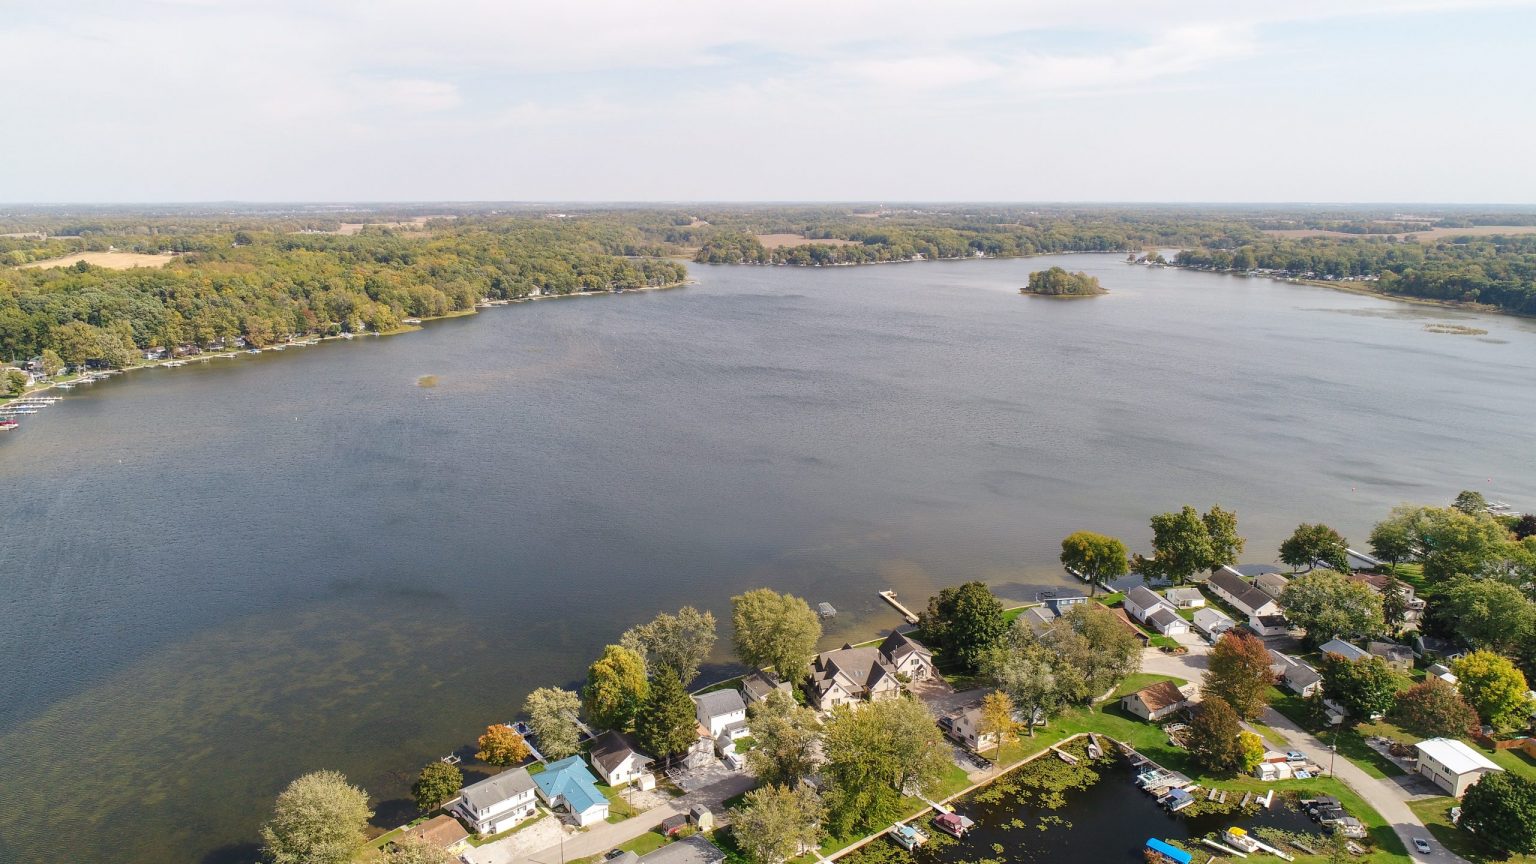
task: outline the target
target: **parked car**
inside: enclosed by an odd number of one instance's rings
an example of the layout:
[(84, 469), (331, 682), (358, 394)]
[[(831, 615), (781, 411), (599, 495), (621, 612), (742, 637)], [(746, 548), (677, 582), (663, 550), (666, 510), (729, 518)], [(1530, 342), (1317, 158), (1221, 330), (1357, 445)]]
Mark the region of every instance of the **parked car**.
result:
[(1422, 854), (1427, 854), (1431, 852), (1431, 848), (1429, 842), (1423, 838), (1414, 838), (1413, 841), (1414, 846), (1417, 851)]

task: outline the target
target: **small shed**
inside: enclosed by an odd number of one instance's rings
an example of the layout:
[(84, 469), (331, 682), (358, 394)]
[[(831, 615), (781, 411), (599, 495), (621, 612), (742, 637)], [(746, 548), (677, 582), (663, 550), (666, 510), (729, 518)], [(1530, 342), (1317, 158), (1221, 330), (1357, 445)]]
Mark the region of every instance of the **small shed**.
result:
[(699, 830), (704, 832), (713, 831), (715, 827), (715, 820), (712, 812), (706, 805), (696, 804), (691, 807), (688, 815), (689, 819)]

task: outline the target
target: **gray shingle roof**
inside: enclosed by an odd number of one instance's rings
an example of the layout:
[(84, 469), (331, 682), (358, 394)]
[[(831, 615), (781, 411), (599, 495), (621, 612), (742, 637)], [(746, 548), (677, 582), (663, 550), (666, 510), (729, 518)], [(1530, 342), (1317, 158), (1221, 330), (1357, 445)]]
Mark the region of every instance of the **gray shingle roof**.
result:
[(640, 858), (641, 864), (720, 864), (725, 858), (724, 852), (704, 837), (696, 835), (666, 845)]
[(527, 769), (519, 767), (493, 776), (462, 789), (463, 800), (477, 811), (484, 810), (497, 803), (513, 798), (530, 791), (536, 787)]
[(1138, 585), (1126, 591), (1126, 599), (1143, 610), (1152, 608), (1165, 600), (1144, 586)]
[(724, 689), (706, 693), (693, 697), (701, 716), (711, 718), (745, 710), (745, 704), (741, 697), (740, 692), (734, 689)]

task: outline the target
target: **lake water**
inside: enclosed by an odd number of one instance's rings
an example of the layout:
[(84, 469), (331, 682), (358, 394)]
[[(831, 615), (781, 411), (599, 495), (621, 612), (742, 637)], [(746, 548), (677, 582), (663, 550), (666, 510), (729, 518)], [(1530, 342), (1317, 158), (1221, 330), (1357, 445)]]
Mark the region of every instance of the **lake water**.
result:
[[(1083, 527), (1116, 534), (1146, 552), (1148, 515), (1187, 503), (1235, 508), (1249, 542), (1246, 562), (1272, 562), (1277, 543), (1301, 520), (1330, 522), (1357, 542), (1394, 503), (1447, 501), (1463, 487), (1524, 507), (1535, 505), (1536, 325), (1517, 319), (1469, 315), (1277, 282), (1127, 266), (1114, 255), (824, 269), (692, 267), (700, 285), (673, 291), (537, 302), (429, 324), (422, 332), (135, 373), (79, 390), (0, 438), (0, 861), (34, 862), (62, 841), (77, 862), (249, 861), (256, 827), (287, 780), (316, 768), (338, 768), (373, 793), (382, 822), (398, 824), (415, 771), (513, 714), (533, 686), (574, 683), (605, 642), (659, 610), (690, 603), (725, 614), (731, 594), (765, 584), (838, 607), (826, 645), (897, 623), (874, 593), (888, 587), (918, 604), (940, 586), (978, 577), (1020, 601), (1063, 579), (1054, 559), (1061, 536)], [(1097, 274), (1113, 294), (1084, 301), (1018, 296), (1029, 272), (1054, 264)], [(1480, 326), (1486, 337), (1426, 333), (1428, 321)]]
[[(1214, 851), (1198, 844), (1198, 838), (1221, 833), (1233, 825), (1250, 831), (1261, 826), (1316, 838), (1308, 847), (1322, 849), (1321, 829), (1294, 805), (1278, 795), (1270, 808), (1189, 816), (1195, 807), (1174, 815), (1156, 804), (1156, 799), (1134, 785), (1135, 771), (1119, 758), (1100, 768), (1101, 779), (1084, 789), (1067, 789), (1062, 795), (1063, 805), (1055, 809), (1021, 802), (1012, 797), (989, 803), (979, 803), (971, 796), (956, 802), (956, 811), (976, 821), (976, 827), (958, 842), (922, 848), (909, 857), (920, 864), (955, 864), (992, 861), (1001, 864), (1056, 864), (1065, 860), (1110, 864), (1145, 861), (1142, 850), (1148, 839), (1176, 840), (1192, 848)], [(924, 816), (919, 825), (930, 834), (941, 837)], [(1203, 790), (1196, 793), (1203, 806)]]

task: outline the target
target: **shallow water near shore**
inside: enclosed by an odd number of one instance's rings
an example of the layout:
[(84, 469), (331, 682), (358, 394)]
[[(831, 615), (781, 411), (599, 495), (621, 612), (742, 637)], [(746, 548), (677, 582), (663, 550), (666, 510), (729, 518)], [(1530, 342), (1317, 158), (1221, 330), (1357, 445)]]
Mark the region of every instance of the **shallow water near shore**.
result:
[[(898, 621), (874, 593), (890, 587), (917, 607), (937, 587), (977, 577), (1020, 602), (1063, 581), (1056, 559), (1061, 536), (1084, 527), (1118, 535), (1146, 552), (1148, 515), (1187, 504), (1235, 508), (1250, 545), (1244, 561), (1267, 562), (1298, 521), (1326, 521), (1360, 544), (1374, 521), (1399, 502), (1447, 502), (1462, 488), (1535, 509), (1536, 324), (1255, 279), (1129, 266), (1110, 254), (829, 269), (690, 267), (699, 284), (675, 290), (521, 304), (426, 324), (420, 332), (133, 373), (74, 391), (0, 440), (0, 863), (41, 861), (62, 847), (78, 862), (250, 861), (256, 829), (281, 786), (304, 770), (337, 768), (373, 793), (381, 824), (398, 824), (415, 771), (515, 713), (530, 688), (574, 684), (606, 642), (657, 611), (691, 603), (725, 615), (732, 595), (763, 584), (837, 606), (825, 645), (864, 638)], [(1097, 275), (1111, 294), (1068, 304), (1017, 295), (1029, 272), (1054, 265)], [(1487, 338), (1425, 333), (1435, 321), (1488, 329)]]

